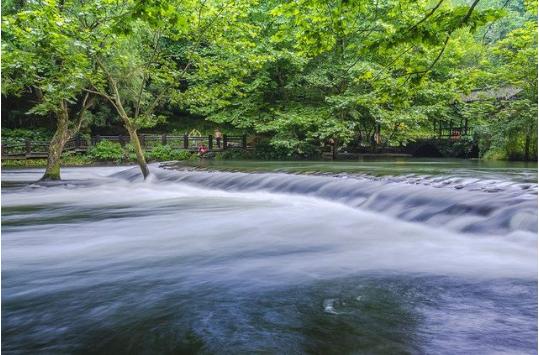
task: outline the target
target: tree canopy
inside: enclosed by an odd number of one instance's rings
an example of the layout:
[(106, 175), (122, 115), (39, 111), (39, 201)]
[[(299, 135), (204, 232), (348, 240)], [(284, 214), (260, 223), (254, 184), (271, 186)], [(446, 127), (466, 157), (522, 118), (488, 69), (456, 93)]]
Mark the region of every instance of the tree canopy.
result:
[[(271, 1), (242, 0), (90, 1), (29, 1), (7, 1), (2, 3), (2, 92), (5, 98), (22, 95), (35, 102), (29, 114), (49, 114), (61, 110), (61, 101), (78, 112), (89, 95), (118, 116), (135, 141), (138, 130), (179, 119), (169, 114), (172, 109), (221, 125), (232, 127), (265, 139), (274, 147), (298, 154), (318, 149), (329, 140), (341, 145), (404, 145), (419, 138), (436, 135), (435, 125), (450, 124), (466, 118), (470, 123), (472, 134), (466, 138), (478, 144), (484, 157), (519, 159), (537, 157), (537, 2), (517, 0), (464, 0), (376, 1), (325, 0)], [(518, 89), (519, 94), (509, 98), (489, 98), (467, 103), (463, 98), (471, 92), (508, 87)], [(90, 108), (94, 114), (103, 108)]]

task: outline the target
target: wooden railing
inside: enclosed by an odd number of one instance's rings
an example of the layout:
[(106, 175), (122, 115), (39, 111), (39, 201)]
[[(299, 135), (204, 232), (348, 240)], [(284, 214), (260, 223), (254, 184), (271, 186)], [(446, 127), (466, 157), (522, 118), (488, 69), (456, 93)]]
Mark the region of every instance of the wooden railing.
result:
[[(211, 151), (219, 151), (231, 148), (237, 148), (248, 149), (247, 145), (246, 136), (231, 136), (225, 135), (221, 138), (216, 138), (211, 135), (206, 136), (170, 135), (140, 134), (139, 139), (143, 149), (149, 150), (158, 145), (168, 145), (175, 149), (181, 149), (185, 150), (196, 151), (200, 145), (204, 145)], [(1, 147), (2, 151), (2, 159), (14, 159), (43, 158), (47, 157), (49, 141), (35, 141), (27, 139), (14, 142), (2, 143)], [(67, 141), (64, 147), (64, 152), (74, 151), (75, 152), (84, 152), (101, 141), (109, 141), (118, 143), (123, 146), (130, 143), (130, 137), (121, 135), (114, 136), (98, 135), (87, 138), (79, 135)]]

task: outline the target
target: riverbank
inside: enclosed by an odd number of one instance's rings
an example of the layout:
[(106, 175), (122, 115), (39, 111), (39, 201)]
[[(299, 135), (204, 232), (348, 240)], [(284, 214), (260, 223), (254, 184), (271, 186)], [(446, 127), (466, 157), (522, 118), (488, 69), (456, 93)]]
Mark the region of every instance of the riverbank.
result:
[[(292, 172), (296, 173), (314, 171), (326, 172), (329, 170), (333, 172), (342, 172), (355, 171), (358, 167), (373, 166), (377, 165), (381, 168), (386, 167), (393, 172), (405, 166), (415, 166), (419, 168), (431, 164), (448, 168), (461, 168), (465, 166), (490, 169), (495, 168), (522, 168), (537, 169), (537, 162), (470, 159), (433, 158), (421, 158), (404, 156), (366, 155), (354, 160), (339, 160), (335, 161), (319, 160), (264, 160), (242, 159), (224, 159), (221, 155), (214, 159), (199, 159), (197, 154), (193, 153), (184, 159), (155, 159), (147, 158), (148, 163), (157, 163), (167, 168), (184, 168), (223, 171), (266, 172)], [(136, 159), (119, 159), (99, 160), (83, 155), (68, 155), (62, 157), (62, 167), (122, 166), (130, 163), (135, 164)], [(47, 159), (4, 159), (1, 163), (2, 168), (46, 168)]]
[[(45, 168), (47, 164), (47, 159), (4, 159), (1, 163), (2, 169), (32, 168)], [(81, 167), (102, 165), (106, 165), (106, 163), (103, 163), (92, 161), (83, 156), (70, 156), (68, 157), (63, 157), (61, 165), (63, 167)]]

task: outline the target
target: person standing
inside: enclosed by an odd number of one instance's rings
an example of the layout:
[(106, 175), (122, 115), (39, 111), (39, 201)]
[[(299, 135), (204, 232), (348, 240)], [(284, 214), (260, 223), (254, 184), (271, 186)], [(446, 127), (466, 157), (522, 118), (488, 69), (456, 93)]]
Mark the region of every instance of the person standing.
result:
[(222, 134), (218, 127), (214, 132), (214, 136), (216, 139), (217, 146), (219, 149), (221, 148)]

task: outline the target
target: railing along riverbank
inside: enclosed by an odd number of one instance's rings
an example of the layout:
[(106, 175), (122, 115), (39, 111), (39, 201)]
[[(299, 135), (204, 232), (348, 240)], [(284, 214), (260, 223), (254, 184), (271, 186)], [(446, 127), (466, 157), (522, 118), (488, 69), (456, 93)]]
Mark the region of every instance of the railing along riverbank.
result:
[[(238, 136), (224, 135), (221, 137), (215, 137), (211, 135), (205, 136), (173, 135), (163, 134), (159, 135), (153, 134), (140, 134), (139, 139), (143, 149), (148, 150), (159, 145), (168, 145), (175, 149), (197, 151), (200, 145), (205, 145), (209, 151), (221, 151), (226, 149), (235, 148), (248, 149), (246, 135)], [(49, 141), (39, 141), (26, 139), (15, 142), (2, 143), (1, 147), (2, 159), (22, 159), (45, 158), (48, 156)], [(99, 135), (88, 137), (78, 135), (66, 142), (64, 148), (64, 152), (85, 152), (97, 144), (102, 141), (109, 141), (118, 143), (123, 146), (130, 143), (130, 137), (122, 135)]]

